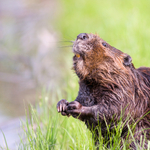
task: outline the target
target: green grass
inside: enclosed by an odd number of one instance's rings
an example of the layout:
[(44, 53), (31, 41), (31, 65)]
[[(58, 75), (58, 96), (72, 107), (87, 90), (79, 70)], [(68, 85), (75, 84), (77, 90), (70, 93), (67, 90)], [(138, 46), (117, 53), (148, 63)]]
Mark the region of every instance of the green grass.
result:
[[(23, 122), (23, 127), (25, 135), (24, 139), (21, 139), (21, 141), (19, 149), (30, 149), (39, 150), (60, 149), (64, 150), (69, 149), (86, 149), (84, 150), (90, 149), (94, 149), (93, 140), (92, 141), (91, 131), (87, 130), (84, 124), (78, 120), (73, 119), (75, 118), (69, 117), (71, 118), (64, 117), (57, 113), (56, 107), (56, 103), (52, 104), (50, 104), (50, 100), (51, 96), (49, 98), (43, 94), (43, 95), (36, 107), (36, 108), (30, 106), (30, 115), (26, 118), (26, 122), (24, 124)], [(63, 97), (63, 94), (62, 97), (60, 93), (52, 97), (54, 98)], [(70, 101), (73, 99), (72, 94), (68, 94), (68, 98)], [(67, 92), (71, 89), (69, 88), (65, 91)]]
[[(24, 149), (25, 150), (49, 150), (53, 149), (58, 150), (95, 150), (95, 148), (94, 141), (92, 137), (92, 133), (88, 130), (84, 123), (72, 117), (65, 117), (58, 113), (56, 109), (56, 103), (50, 103), (51, 98), (52, 96), (55, 100), (59, 97), (63, 97), (63, 94), (58, 93), (54, 96), (52, 93), (49, 97), (44, 94), (43, 95), (40, 99), (38, 105), (37, 103), (36, 107), (30, 106), (30, 112), (27, 118), (26, 117), (26, 122), (23, 123), (23, 127), (25, 135), (25, 137), (20, 140), (21, 142), (19, 148), (20, 150)], [(116, 126), (112, 132), (110, 132), (103, 138), (101, 134), (100, 133), (99, 139), (100, 143), (99, 146), (100, 150), (106, 150), (108, 149), (113, 150), (120, 149), (120, 145), (119, 145), (122, 141), (124, 150), (129, 149), (129, 144), (131, 143), (127, 141), (120, 138), (121, 136), (123, 125), (126, 123), (121, 120), (119, 121), (118, 122), (118, 126)], [(129, 129), (128, 137), (130, 134), (130, 139), (135, 142), (134, 138), (133, 137), (133, 126), (130, 127), (128, 127)], [(71, 95), (74, 95), (72, 89), (72, 92), (68, 93), (68, 100), (70, 101), (75, 98)], [(108, 144), (105, 140), (106, 137), (111, 139), (110, 140), (110, 146), (111, 147), (107, 148), (107, 144)], [(66, 92), (70, 91), (70, 88), (73, 88), (68, 86), (68, 88), (66, 88)], [(137, 149), (141, 150), (141, 147), (138, 146), (140, 145), (136, 145)], [(107, 127), (108, 131), (110, 130), (110, 127), (108, 123)], [(100, 126), (99, 128), (99, 132), (101, 133)], [(149, 146), (150, 148), (150, 143)]]

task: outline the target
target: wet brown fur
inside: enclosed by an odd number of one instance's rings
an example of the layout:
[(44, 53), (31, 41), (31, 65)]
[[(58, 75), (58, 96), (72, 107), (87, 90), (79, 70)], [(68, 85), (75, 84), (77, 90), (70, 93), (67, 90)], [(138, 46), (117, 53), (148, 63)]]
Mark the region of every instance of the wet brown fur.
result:
[[(73, 47), (73, 51), (75, 55), (73, 59), (73, 68), (78, 76), (79, 78), (79, 92), (77, 97), (75, 101), (80, 102), (81, 106), (75, 109), (83, 108), (89, 112), (88, 115), (82, 114), (82, 110), (80, 113), (81, 117), (79, 119), (85, 122), (88, 128), (95, 127), (99, 124), (101, 124), (102, 135), (105, 137), (106, 129), (106, 122), (113, 127), (112, 120), (113, 118), (116, 125), (120, 118), (123, 112), (123, 121), (126, 121), (127, 116), (130, 116), (128, 121), (123, 130), (122, 136), (124, 139), (128, 129), (127, 124), (136, 124), (134, 132), (134, 137), (136, 142), (139, 143), (140, 139), (144, 139), (144, 134), (149, 141), (150, 139), (150, 113), (149, 115), (150, 107), (150, 68), (143, 67), (136, 69), (130, 60), (132, 60), (130, 56), (111, 46), (98, 36), (99, 35), (92, 34), (88, 34), (86, 39), (77, 39), (74, 43)], [(77, 117), (73, 111), (69, 110), (69, 106), (67, 109), (72, 116)], [(135, 143), (133, 142), (129, 145), (134, 149), (136, 149)], [(80, 54), (79, 58), (76, 57), (76, 54)], [(145, 148), (147, 148), (147, 142), (145, 142)]]
[[(82, 45), (87, 45), (89, 46), (88, 50), (84, 51), (83, 58), (82, 62), (78, 62), (81, 60), (74, 60), (74, 69), (80, 80), (80, 84), (88, 81), (88, 84), (96, 84), (100, 85), (99, 90), (105, 89), (103, 93), (104, 96), (106, 92), (107, 97), (110, 97), (110, 103), (108, 99), (108, 104), (104, 105), (113, 105), (112, 101), (114, 101), (114, 106), (109, 106), (112, 110), (113, 113), (109, 113), (109, 111), (105, 111), (104, 116), (105, 114), (106, 120), (110, 120), (115, 114), (119, 118), (123, 109), (125, 109), (124, 116), (131, 115), (132, 119), (136, 122), (137, 120), (137, 127), (134, 135), (138, 134), (137, 139), (140, 138), (141, 132), (140, 130), (146, 128), (150, 128), (150, 114), (147, 114), (150, 110), (150, 68), (143, 68), (135, 69), (132, 63), (128, 65), (129, 66), (124, 65), (124, 60), (128, 55), (122, 52), (111, 46), (107, 42), (107, 47), (104, 47), (101, 43), (106, 42), (96, 35), (89, 34), (90, 39), (86, 41), (78, 41), (83, 42)], [(148, 133), (147, 134), (147, 138), (150, 139), (149, 133), (150, 129), (144, 132)], [(100, 100), (100, 96), (97, 101), (97, 104), (100, 104), (101, 98)], [(79, 52), (74, 52), (77, 53), (82, 54), (82, 50), (79, 50)], [(78, 43), (76, 40), (74, 46), (75, 47)], [(143, 118), (142, 118), (146, 113), (147, 115)], [(77, 96), (77, 100), (80, 101)], [(112, 114), (107, 117), (108, 114)]]

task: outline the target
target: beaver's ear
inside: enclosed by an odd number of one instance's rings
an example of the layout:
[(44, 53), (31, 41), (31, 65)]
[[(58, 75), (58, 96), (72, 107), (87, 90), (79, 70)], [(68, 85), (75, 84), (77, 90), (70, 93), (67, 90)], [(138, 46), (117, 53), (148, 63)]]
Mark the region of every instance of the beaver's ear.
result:
[(125, 53), (123, 63), (125, 66), (130, 66), (132, 62), (132, 60), (131, 55), (130, 57), (127, 53), (126, 55)]

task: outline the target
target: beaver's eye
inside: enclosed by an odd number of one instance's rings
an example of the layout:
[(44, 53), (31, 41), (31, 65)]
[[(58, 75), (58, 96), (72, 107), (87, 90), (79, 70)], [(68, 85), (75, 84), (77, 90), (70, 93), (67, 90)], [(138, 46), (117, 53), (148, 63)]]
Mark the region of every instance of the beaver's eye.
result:
[(103, 42), (102, 43), (102, 44), (105, 48), (107, 45), (107, 43)]

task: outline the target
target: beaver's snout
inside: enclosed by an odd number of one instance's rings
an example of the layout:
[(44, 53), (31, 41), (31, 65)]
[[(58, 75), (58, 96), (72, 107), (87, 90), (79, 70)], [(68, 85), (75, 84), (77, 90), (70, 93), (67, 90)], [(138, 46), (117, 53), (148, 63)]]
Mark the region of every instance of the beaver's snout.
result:
[(85, 33), (80, 33), (77, 37), (77, 41), (78, 39), (85, 40), (89, 38), (89, 36)]

